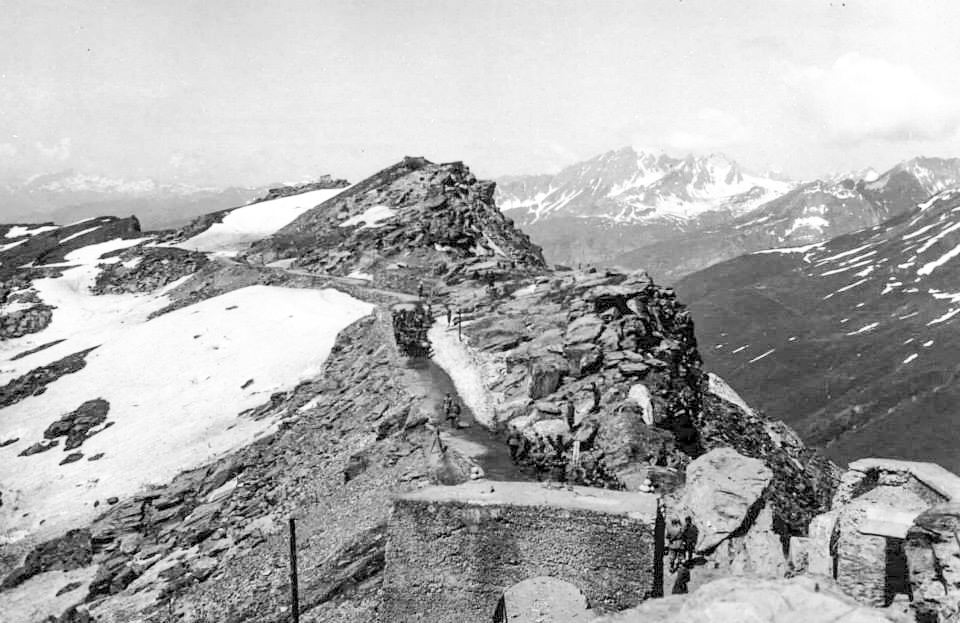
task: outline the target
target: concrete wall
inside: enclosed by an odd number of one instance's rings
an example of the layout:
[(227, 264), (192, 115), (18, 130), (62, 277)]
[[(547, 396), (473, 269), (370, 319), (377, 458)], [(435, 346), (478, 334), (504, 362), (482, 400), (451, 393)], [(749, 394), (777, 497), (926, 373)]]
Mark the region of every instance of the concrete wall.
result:
[(381, 620), (385, 622), (489, 623), (503, 591), (519, 581), (538, 576), (552, 576), (578, 586), (595, 610), (618, 610), (633, 606), (655, 593), (661, 555), (656, 545), (657, 499), (652, 495), (575, 487), (571, 490), (548, 488), (539, 483), (515, 483), (479, 481), (453, 487), (432, 487), (397, 499), (388, 534)]

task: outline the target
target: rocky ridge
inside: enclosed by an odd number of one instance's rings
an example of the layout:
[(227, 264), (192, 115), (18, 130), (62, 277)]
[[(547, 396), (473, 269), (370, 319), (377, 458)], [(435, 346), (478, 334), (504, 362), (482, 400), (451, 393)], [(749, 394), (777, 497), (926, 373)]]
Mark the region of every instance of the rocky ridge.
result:
[(302, 215), (271, 237), (253, 246), (245, 258), (253, 264), (293, 258), (293, 267), (317, 273), (345, 276), (352, 274), (368, 277), (374, 285), (412, 291), (415, 281), (451, 275), (455, 271), (482, 270), (501, 272), (506, 270), (539, 271), (545, 268), (541, 252), (501, 214), (493, 202), (494, 183), (480, 181), (461, 163), (433, 164), (424, 158), (409, 158), (370, 177)]

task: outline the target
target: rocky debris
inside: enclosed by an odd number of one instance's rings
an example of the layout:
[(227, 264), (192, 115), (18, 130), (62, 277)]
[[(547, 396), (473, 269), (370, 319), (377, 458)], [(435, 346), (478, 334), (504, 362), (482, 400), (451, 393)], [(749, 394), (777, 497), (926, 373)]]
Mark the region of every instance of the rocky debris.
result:
[(48, 305), (41, 304), (0, 316), (0, 341), (21, 337), (28, 334), (40, 332), (50, 324), (54, 308)]
[(100, 431), (89, 432), (95, 427), (105, 422), (109, 408), (109, 402), (101, 398), (84, 402), (75, 410), (63, 416), (58, 420), (52, 423), (44, 432), (44, 438), (50, 440), (60, 437), (67, 437), (64, 447), (65, 451), (80, 447), (86, 439)]
[(685, 623), (689, 621), (747, 621), (759, 623), (783, 623), (794, 622), (815, 623), (887, 623), (901, 620), (893, 612), (861, 606), (843, 594), (833, 582), (824, 578), (799, 577), (775, 580), (746, 577), (732, 577), (711, 582), (688, 594), (649, 600), (632, 609), (594, 619), (593, 623), (638, 623), (650, 621), (661, 623)]
[(208, 263), (207, 254), (171, 247), (138, 247), (123, 251), (119, 256), (120, 261), (99, 265), (100, 271), (91, 290), (93, 294), (111, 294), (149, 292), (156, 290), (183, 277), (194, 273)]
[(907, 533), (904, 548), (909, 569), (909, 576), (913, 597), (913, 606), (918, 622), (945, 623), (960, 620), (960, 568), (957, 563), (960, 556), (960, 502), (951, 502), (932, 507), (918, 516)]
[[(433, 164), (422, 158), (406, 158), (401, 162), (366, 179), (297, 218), (269, 239), (253, 245), (247, 257), (255, 263), (267, 263), (278, 259), (296, 258), (295, 265), (321, 273), (344, 276), (357, 272), (370, 274), (376, 286), (415, 292), (416, 282), (430, 277), (460, 280), (472, 276), (502, 274), (511, 271), (541, 271), (546, 268), (540, 250), (497, 209), (493, 201), (494, 183), (478, 181), (463, 163)], [(370, 227), (362, 218), (371, 211), (380, 213), (383, 218)], [(340, 226), (353, 217), (357, 217), (356, 225)]]
[(23, 564), (12, 572), (3, 580), (2, 588), (6, 589), (17, 586), (37, 574), (52, 570), (63, 570), (67, 571), (80, 568), (90, 564), (93, 558), (93, 545), (90, 531), (86, 529), (76, 529), (68, 532), (62, 536), (41, 544), (33, 549), (27, 556)]
[(85, 365), (85, 357), (97, 347), (93, 347), (70, 355), (48, 365), (37, 368), (9, 382), (0, 389), (0, 408), (6, 407), (16, 403), (28, 397), (43, 393), (48, 385), (64, 375), (80, 371)]

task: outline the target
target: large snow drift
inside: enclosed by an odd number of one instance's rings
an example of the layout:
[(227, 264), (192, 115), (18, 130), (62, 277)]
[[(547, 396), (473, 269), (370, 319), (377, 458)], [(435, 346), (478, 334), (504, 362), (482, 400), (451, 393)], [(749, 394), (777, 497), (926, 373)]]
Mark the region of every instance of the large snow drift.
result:
[(251, 243), (271, 235), (305, 212), (346, 190), (344, 187), (335, 189), (322, 189), (262, 202), (238, 208), (230, 212), (221, 223), (217, 223), (196, 236), (176, 245), (184, 249), (216, 253), (231, 256), (245, 249)]
[[(53, 382), (45, 392), (1, 410), (0, 439), (20, 438), (17, 442), (0, 450), (0, 487), (5, 493), (0, 512), (0, 542), (16, 540), (41, 529), (52, 531), (80, 523), (94, 515), (94, 502), (131, 495), (148, 483), (165, 483), (178, 473), (246, 445), (272, 429), (276, 422), (238, 417), (240, 412), (267, 402), (272, 393), (293, 388), (299, 381), (318, 375), (339, 331), (371, 311), (371, 305), (334, 290), (306, 290), (255, 285), (216, 297), (144, 322), (104, 321), (95, 333), (104, 343), (87, 357), (87, 367)], [(40, 439), (48, 425), (85, 402), (99, 397), (111, 403), (107, 421), (116, 423), (86, 440), (79, 450), (85, 458), (66, 465), (58, 465), (66, 455), (61, 446), (26, 458), (17, 454)], [(80, 317), (94, 310), (59, 308), (54, 316), (73, 318), (73, 328), (98, 323)], [(69, 273), (44, 289), (61, 293), (60, 305), (84, 294), (65, 295)], [(145, 310), (124, 299), (122, 305), (132, 308), (136, 317)], [(91, 462), (86, 458), (104, 452), (101, 460)]]

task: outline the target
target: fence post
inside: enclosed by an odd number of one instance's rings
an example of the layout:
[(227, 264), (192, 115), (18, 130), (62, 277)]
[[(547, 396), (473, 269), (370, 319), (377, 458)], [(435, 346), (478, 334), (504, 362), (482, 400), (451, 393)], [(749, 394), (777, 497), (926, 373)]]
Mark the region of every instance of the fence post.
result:
[(300, 619), (299, 614), (298, 581), (296, 541), (296, 535), (295, 518), (290, 516), (289, 521), (290, 543), (290, 569), (291, 593), (292, 619), (293, 623), (299, 623)]

